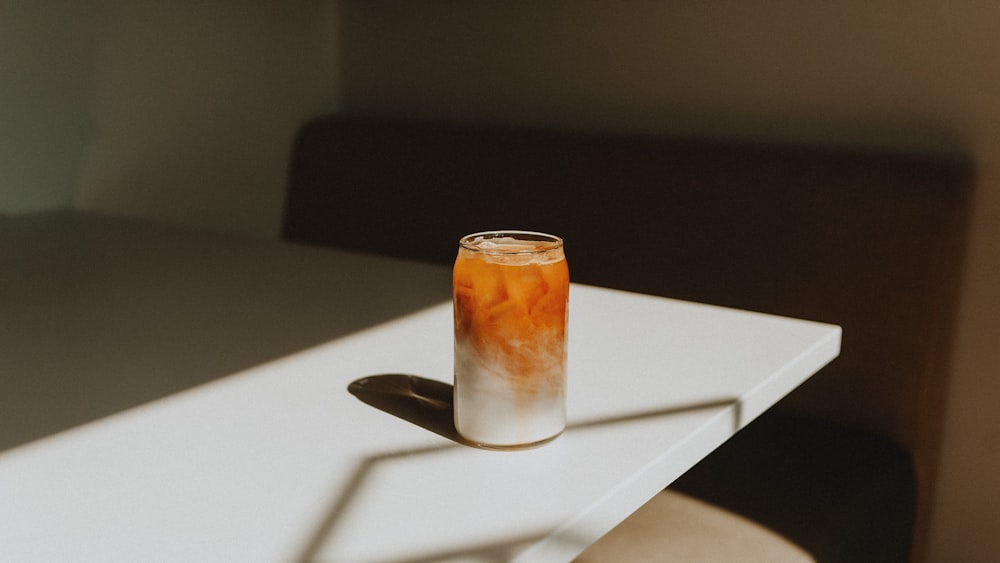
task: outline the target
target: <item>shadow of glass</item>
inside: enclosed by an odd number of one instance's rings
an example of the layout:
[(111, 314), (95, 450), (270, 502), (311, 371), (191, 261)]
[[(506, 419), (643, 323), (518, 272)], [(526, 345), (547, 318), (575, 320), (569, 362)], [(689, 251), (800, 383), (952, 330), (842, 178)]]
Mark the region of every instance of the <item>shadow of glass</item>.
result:
[(412, 423), (434, 433), (460, 444), (470, 445), (460, 437), (455, 428), (453, 417), (453, 386), (439, 381), (408, 374), (382, 374), (365, 377), (352, 382), (348, 387), (348, 391), (363, 402), (390, 414)]

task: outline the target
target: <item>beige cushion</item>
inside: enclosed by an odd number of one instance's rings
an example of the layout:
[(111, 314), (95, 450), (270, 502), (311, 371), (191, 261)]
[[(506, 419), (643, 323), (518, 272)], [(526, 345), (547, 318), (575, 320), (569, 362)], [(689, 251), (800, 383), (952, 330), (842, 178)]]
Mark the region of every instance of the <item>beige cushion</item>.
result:
[(670, 490), (665, 489), (627, 519), (595, 543), (576, 559), (577, 563), (660, 562), (678, 561), (688, 563), (711, 562), (814, 563), (814, 559), (799, 547), (775, 533), (747, 519), (715, 506)]

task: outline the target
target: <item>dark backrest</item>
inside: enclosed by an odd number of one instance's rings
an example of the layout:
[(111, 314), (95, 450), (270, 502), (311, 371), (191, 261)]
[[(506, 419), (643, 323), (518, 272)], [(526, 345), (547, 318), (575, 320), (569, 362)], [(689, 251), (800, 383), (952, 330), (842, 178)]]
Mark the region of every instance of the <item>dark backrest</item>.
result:
[(483, 126), (340, 117), (316, 120), (302, 129), (294, 150), (284, 227), (286, 239), (450, 264), (460, 236), (473, 231), (508, 228), (548, 231), (564, 236), (574, 281), (840, 324), (844, 328), (842, 356), (781, 402), (778, 407), (803, 411), (889, 437), (913, 451), (919, 474), (928, 475), (935, 465), (942, 403), (972, 174), (970, 163), (960, 158), (885, 154), (637, 136), (623, 136), (508, 129)]

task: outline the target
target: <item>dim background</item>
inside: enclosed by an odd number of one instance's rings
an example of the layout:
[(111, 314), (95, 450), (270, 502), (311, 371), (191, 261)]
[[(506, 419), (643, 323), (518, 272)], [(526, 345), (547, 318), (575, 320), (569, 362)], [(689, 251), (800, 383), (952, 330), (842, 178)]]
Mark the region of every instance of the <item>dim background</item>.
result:
[(510, 2), (337, 0), (178, 2), (106, 0), (0, 1), (0, 214), (71, 208), (278, 238), (291, 143), (296, 131), (309, 117), (340, 112), (448, 118), (605, 131), (636, 131), (968, 155), (977, 163), (977, 179), (947, 407), (943, 457), (928, 557), (931, 562), (996, 561), (1000, 553), (1000, 221), (1000, 3), (967, 1), (930, 3), (895, 0), (825, 2), (570, 1)]

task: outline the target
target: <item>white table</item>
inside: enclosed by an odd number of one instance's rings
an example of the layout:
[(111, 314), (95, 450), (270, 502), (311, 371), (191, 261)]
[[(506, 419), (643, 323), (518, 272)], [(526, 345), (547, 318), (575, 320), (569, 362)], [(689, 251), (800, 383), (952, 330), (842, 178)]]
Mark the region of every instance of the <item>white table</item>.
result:
[[(570, 289), (569, 430), (555, 442), (530, 451), (496, 452), (462, 446), (449, 439), (447, 393), (452, 361), (450, 282), (448, 268), (68, 213), (0, 220), (0, 370), (0, 439), (0, 561), (320, 561), (568, 561), (839, 353), (840, 329), (834, 326), (578, 285)], [(444, 400), (396, 398), (400, 417), (372, 405), (385, 397), (371, 386), (414, 381)]]

